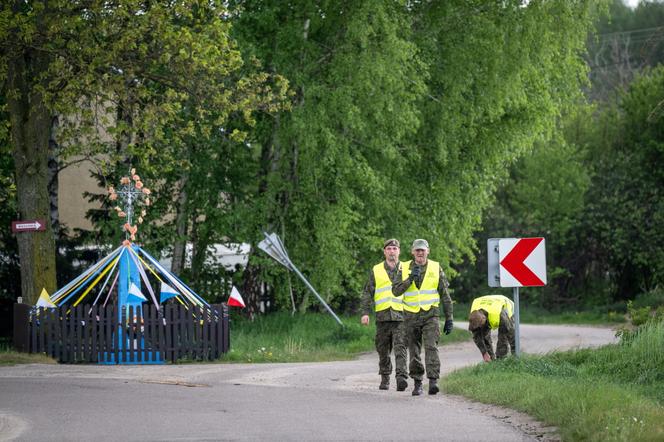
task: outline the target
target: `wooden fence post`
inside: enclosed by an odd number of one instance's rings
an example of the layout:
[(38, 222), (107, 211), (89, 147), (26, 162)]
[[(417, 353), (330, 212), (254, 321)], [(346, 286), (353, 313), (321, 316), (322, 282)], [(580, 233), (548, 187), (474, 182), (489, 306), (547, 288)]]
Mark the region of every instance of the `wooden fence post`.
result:
[(15, 303), (13, 310), (13, 345), (15, 350), (19, 352), (30, 352), (30, 315), (31, 305)]
[(223, 353), (230, 351), (230, 325), (229, 308), (227, 304), (223, 302), (222, 307), (223, 314), (222, 312), (224, 330), (224, 334)]

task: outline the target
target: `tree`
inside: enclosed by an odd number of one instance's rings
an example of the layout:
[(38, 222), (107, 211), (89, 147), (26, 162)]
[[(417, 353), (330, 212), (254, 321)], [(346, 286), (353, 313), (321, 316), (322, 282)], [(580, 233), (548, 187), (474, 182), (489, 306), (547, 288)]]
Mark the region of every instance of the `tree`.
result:
[(481, 232), (474, 234), (482, 251), (475, 265), (467, 263), (460, 268), (460, 278), (454, 283), (460, 298), (468, 302), (487, 287), (486, 277), (487, 267), (486, 244), (488, 238), (531, 237), (543, 236), (546, 240), (547, 264), (547, 287), (522, 290), (523, 301), (531, 305), (538, 305), (553, 310), (580, 304), (584, 294), (583, 277), (589, 257), (592, 253), (592, 246), (581, 227), (586, 207), (586, 195), (590, 186), (592, 169), (588, 164), (586, 142), (574, 137), (573, 132), (578, 129), (576, 125), (584, 123), (589, 127), (592, 121), (592, 108), (580, 105), (575, 112), (565, 116), (560, 128), (560, 135), (551, 140), (537, 143), (533, 151), (520, 158), (510, 169), (510, 175), (498, 189), (494, 203), (484, 214)]
[[(121, 175), (130, 163), (144, 165), (147, 175), (156, 177), (187, 173), (189, 166), (187, 149), (194, 145), (190, 140), (206, 136), (223, 126), (231, 116), (238, 114), (250, 122), (253, 111), (277, 109), (286, 85), (280, 79), (246, 67), (229, 34), (230, 26), (224, 6), (215, 2), (160, 2), (122, 1), (116, 2), (16, 1), (3, 5), (0, 32), (2, 48), (3, 88), (7, 92), (16, 175), (19, 212), (21, 216), (46, 219), (49, 229), (41, 234), (21, 236), (19, 240), (23, 294), (28, 302), (34, 302), (42, 287), (52, 291), (55, 287), (54, 242), (50, 227), (47, 185), (47, 149), (53, 115), (65, 115), (60, 144), (69, 155), (83, 152), (89, 156), (105, 153), (111, 166), (102, 172), (113, 179), (111, 171)], [(231, 137), (240, 139), (242, 134), (236, 131)], [(274, 89), (267, 84), (273, 80)]]
[[(650, 290), (664, 282), (664, 257), (661, 245), (664, 238), (661, 226), (664, 219), (664, 155), (664, 101), (664, 68), (659, 67), (636, 78), (621, 101), (617, 122), (617, 132), (609, 144), (593, 146), (594, 171), (593, 184), (588, 196), (588, 227), (600, 244), (602, 255), (610, 266), (612, 280), (615, 284), (615, 298), (628, 300), (638, 293)], [(612, 108), (606, 111), (612, 113)]]
[(653, 67), (664, 61), (664, 29), (661, 25), (664, 21), (664, 4), (660, 1), (641, 1), (635, 9), (629, 7), (621, 0), (613, 0), (610, 4), (609, 13), (603, 16), (597, 26), (597, 34), (588, 40), (588, 57), (590, 68), (590, 78), (592, 87), (585, 92), (591, 100), (615, 100), (626, 89), (637, 74), (646, 67)]
[[(5, 111), (0, 111), (0, 223), (6, 227), (0, 230), (0, 248), (2, 254), (0, 258), (0, 280), (2, 284), (0, 291), (0, 298), (15, 299), (20, 293), (20, 283), (15, 276), (20, 271), (18, 259), (18, 246), (15, 236), (8, 227), (17, 216), (16, 199), (16, 189), (13, 172), (14, 168), (11, 150), (9, 143), (9, 125), (8, 116)], [(0, 100), (0, 108), (5, 108), (4, 96)]]
[(43, 287), (52, 292), (55, 288), (55, 246), (49, 213), (49, 202), (47, 188), (48, 168), (47, 164), (50, 123), (50, 114), (44, 92), (49, 80), (44, 76), (55, 56), (50, 52), (38, 49), (40, 45), (37, 29), (47, 29), (56, 12), (51, 5), (41, 4), (30, 19), (28, 14), (32, 8), (26, 2), (16, 1), (3, 4), (0, 34), (2, 45), (2, 67), (3, 93), (7, 98), (7, 108), (11, 125), (12, 150), (15, 169), (19, 218), (24, 219), (40, 219), (45, 221), (46, 231), (18, 235), (18, 245), (21, 264), (21, 289), (26, 302), (34, 303)]
[[(298, 95), (292, 114), (259, 122), (258, 142), (262, 149), (254, 219), (256, 227), (270, 226), (282, 234), (292, 257), (333, 305), (351, 309), (369, 265), (380, 258), (381, 238), (399, 236), (406, 245), (416, 237), (429, 237), (433, 258), (441, 260), (450, 273), (452, 264), (473, 253), (473, 235), (499, 181), (506, 176), (507, 167), (555, 129), (555, 119), (578, 94), (585, 70), (581, 56), (588, 31), (597, 11), (596, 2), (530, 1), (525, 8), (521, 1), (495, 2), (386, 2), (375, 4), (337, 1), (289, 3), (253, 0), (231, 2), (239, 44), (290, 79)], [(262, 278), (276, 287), (279, 302), (288, 300), (285, 281), (279, 279), (262, 256), (251, 256), (247, 279)], [(298, 289), (301, 307), (306, 307), (306, 296)]]
[[(281, 234), (293, 259), (323, 295), (337, 307), (350, 300), (347, 287), (357, 274), (358, 251), (378, 247), (386, 230), (396, 233), (397, 226), (370, 221), (389, 211), (391, 205), (384, 195), (398, 195), (396, 183), (388, 179), (398, 173), (391, 165), (397, 159), (408, 135), (417, 127), (416, 101), (423, 88), (415, 47), (408, 39), (408, 12), (396, 3), (371, 4), (359, 2), (325, 2), (318, 4), (302, 1), (291, 4), (268, 1), (234, 2), (238, 8), (235, 30), (244, 50), (252, 51), (270, 68), (288, 77), (296, 93), (294, 110), (290, 114), (259, 121), (256, 144), (261, 147), (255, 195), (249, 206), (254, 214), (248, 240), (254, 243), (260, 240), (260, 228), (271, 228)], [(257, 287), (253, 279), (266, 278), (276, 289), (280, 304), (290, 303), (287, 282), (279, 271), (272, 271), (263, 256), (255, 255), (251, 259), (247, 275), (247, 287)], [(307, 291), (296, 288), (297, 302), (302, 310), (308, 306)]]

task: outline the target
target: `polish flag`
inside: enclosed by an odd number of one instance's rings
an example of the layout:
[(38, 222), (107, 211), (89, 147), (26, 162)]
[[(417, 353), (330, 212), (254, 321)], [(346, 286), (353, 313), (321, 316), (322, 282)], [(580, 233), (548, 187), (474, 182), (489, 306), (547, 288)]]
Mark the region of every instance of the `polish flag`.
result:
[(243, 299), (241, 295), (234, 285), (233, 287), (227, 303), (229, 307), (230, 306), (236, 307), (240, 307), (244, 308), (245, 304)]

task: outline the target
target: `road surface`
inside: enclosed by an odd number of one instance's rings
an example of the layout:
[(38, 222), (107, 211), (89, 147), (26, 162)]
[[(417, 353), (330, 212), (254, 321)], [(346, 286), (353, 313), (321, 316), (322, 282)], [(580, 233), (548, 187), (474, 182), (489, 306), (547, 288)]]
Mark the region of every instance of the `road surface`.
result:
[[(83, 440), (87, 441), (288, 440), (376, 440), (523, 441), (555, 439), (555, 433), (526, 416), (506, 409), (475, 403), (460, 397), (445, 395), (411, 397), (412, 380), (406, 392), (396, 392), (393, 380), (390, 391), (378, 391), (377, 354), (364, 354), (356, 360), (324, 363), (256, 364), (197, 364), (142, 366), (55, 365), (34, 364), (0, 368), (0, 440), (38, 441)], [(561, 349), (598, 346), (617, 341), (609, 328), (571, 326), (521, 325), (521, 348), (523, 352), (540, 353)], [(442, 375), (457, 368), (480, 363), (480, 354), (471, 342), (441, 346)]]

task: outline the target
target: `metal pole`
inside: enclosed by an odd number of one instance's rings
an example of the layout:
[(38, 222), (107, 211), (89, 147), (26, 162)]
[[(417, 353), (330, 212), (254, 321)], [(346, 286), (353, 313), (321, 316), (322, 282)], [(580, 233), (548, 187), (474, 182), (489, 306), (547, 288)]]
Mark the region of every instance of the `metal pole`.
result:
[(514, 313), (515, 323), (515, 353), (518, 358), (520, 355), (520, 324), (519, 301), (519, 290), (518, 286), (513, 288), (513, 293), (515, 309)]
[(293, 270), (302, 280), (307, 286), (315, 295), (328, 311), (343, 328), (343, 324), (337, 316), (333, 311), (316, 291), (313, 287), (308, 281), (293, 264), (289, 261), (290, 265)]

